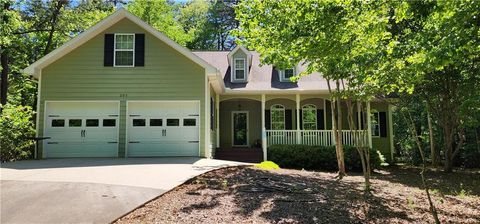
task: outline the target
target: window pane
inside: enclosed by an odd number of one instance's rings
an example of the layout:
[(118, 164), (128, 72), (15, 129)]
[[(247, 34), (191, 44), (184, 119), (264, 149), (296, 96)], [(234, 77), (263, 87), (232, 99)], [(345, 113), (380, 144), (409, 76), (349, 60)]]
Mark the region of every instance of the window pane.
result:
[(183, 122), (183, 126), (196, 126), (196, 119), (184, 119)]
[(179, 126), (179, 119), (167, 119), (167, 126)]
[(116, 35), (115, 43), (115, 49), (126, 49), (133, 50), (134, 41), (132, 40), (134, 39), (133, 35)]
[(294, 76), (294, 69), (286, 69), (284, 72), (284, 77), (285, 79), (289, 79), (290, 77)]
[(245, 65), (244, 64), (244, 60), (242, 59), (236, 59), (235, 62), (235, 69), (244, 69)]
[(245, 79), (245, 71), (243, 70), (235, 70), (235, 79)]
[(144, 119), (133, 119), (132, 123), (133, 125), (133, 126), (137, 127), (141, 127), (146, 126), (146, 120)]
[(132, 66), (133, 64), (133, 51), (116, 51), (115, 54), (115, 65), (120, 66)]
[(69, 127), (81, 127), (82, 125), (82, 120), (80, 119), (69, 119)]
[(150, 126), (162, 126), (163, 124), (163, 120), (161, 119), (150, 119)]
[(87, 119), (86, 122), (86, 127), (98, 127), (99, 125), (99, 119)]
[(115, 127), (116, 125), (116, 120), (114, 119), (103, 119), (103, 127)]
[(63, 119), (53, 119), (51, 122), (51, 126), (54, 127), (64, 127), (65, 125), (65, 120)]

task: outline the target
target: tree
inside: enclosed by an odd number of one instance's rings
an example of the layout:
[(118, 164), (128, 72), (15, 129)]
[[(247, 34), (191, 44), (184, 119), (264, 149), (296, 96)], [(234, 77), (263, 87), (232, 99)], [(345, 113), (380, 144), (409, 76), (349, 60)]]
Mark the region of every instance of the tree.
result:
[[(383, 43), (389, 36), (386, 27), (388, 20), (388, 8), (384, 2), (334, 1), (315, 1), (311, 0), (291, 1), (263, 1), (250, 0), (240, 3), (237, 9), (237, 17), (240, 23), (240, 27), (236, 32), (237, 36), (242, 39), (241, 43), (260, 52), (263, 63), (274, 64), (281, 69), (291, 67), (299, 63), (305, 63), (307, 67), (306, 71), (297, 77), (319, 71), (327, 81), (332, 102), (333, 130), (335, 136), (337, 157), (340, 178), (345, 175), (345, 167), (341, 134), (342, 126), (342, 100), (346, 99), (351, 129), (355, 128), (353, 116), (353, 107), (358, 101), (358, 109), (363, 108), (361, 103), (370, 100), (377, 91), (376, 86), (370, 84), (369, 76), (376, 71), (376, 62), (382, 58), (386, 49)], [(369, 159), (369, 150), (363, 150), (365, 147), (358, 147), (363, 162), (365, 162), (364, 171), (366, 183), (365, 188), (369, 190), (369, 167), (366, 163)]]

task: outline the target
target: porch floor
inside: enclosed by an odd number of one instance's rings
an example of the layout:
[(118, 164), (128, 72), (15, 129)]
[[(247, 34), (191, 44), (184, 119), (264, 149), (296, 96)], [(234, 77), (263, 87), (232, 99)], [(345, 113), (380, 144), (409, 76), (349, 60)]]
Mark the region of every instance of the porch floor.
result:
[(263, 161), (263, 153), (261, 148), (228, 148), (224, 149), (216, 149), (215, 154), (215, 159), (235, 161), (253, 163), (258, 163)]

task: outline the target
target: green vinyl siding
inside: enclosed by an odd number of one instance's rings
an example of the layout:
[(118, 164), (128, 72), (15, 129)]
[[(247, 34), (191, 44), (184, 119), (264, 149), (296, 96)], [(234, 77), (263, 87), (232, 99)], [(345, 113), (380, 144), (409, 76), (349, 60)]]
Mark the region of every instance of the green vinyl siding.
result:
[[(127, 19), (123, 19), (92, 39), (42, 70), (40, 95), (39, 122), (39, 136), (43, 135), (44, 119), (44, 109), (45, 101), (76, 100), (90, 101), (101, 100), (116, 100), (121, 102), (120, 110), (119, 157), (125, 156), (126, 127), (126, 101), (131, 100), (199, 100), (201, 105), (200, 130), (200, 155), (205, 156), (205, 114), (205, 70), (200, 66)], [(145, 33), (145, 67), (103, 67), (104, 37), (105, 33)]]
[(371, 112), (386, 112), (387, 137), (372, 137), (372, 147), (377, 150), (381, 152), (384, 157), (389, 161), (391, 157), (390, 156), (391, 152), (390, 137), (391, 134), (389, 129), (388, 126), (391, 121), (389, 120), (388, 111), (388, 106), (386, 103), (376, 102), (372, 102), (370, 103), (371, 107)]

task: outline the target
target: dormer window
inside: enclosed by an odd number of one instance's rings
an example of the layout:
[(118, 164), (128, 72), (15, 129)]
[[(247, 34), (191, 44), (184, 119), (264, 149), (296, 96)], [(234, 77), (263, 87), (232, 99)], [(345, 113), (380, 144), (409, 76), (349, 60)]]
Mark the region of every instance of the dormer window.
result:
[(291, 68), (289, 69), (281, 70), (279, 71), (280, 79), (281, 82), (289, 82), (291, 81), (290, 78), (296, 75), (295, 72), (295, 68)]
[(114, 66), (117, 67), (133, 67), (134, 65), (135, 52), (134, 48), (135, 44), (135, 35), (133, 34), (115, 34), (114, 55)]
[(242, 82), (246, 81), (247, 77), (246, 75), (247, 67), (245, 58), (234, 58), (234, 68), (233, 81), (236, 82)]

